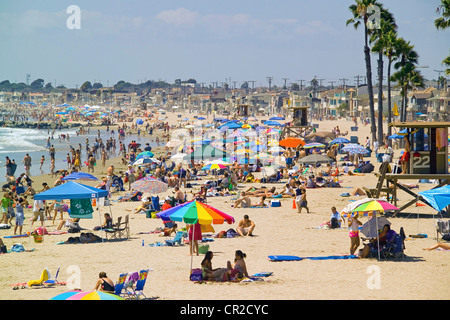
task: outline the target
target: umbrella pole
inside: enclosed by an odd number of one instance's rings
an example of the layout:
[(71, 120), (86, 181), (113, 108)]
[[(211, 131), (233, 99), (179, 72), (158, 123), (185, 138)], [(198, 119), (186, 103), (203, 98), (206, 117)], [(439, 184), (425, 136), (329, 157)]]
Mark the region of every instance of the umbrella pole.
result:
[(380, 245), (379, 240), (378, 225), (378, 218), (377, 220), (378, 216), (376, 212), (375, 211), (376, 227), (377, 239), (378, 251), (377, 249), (378, 253), (378, 261), (380, 261)]

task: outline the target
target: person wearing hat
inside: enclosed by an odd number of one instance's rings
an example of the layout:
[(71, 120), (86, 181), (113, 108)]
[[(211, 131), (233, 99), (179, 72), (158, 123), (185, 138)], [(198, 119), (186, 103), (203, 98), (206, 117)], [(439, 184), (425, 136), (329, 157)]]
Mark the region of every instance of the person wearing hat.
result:
[(170, 197), (166, 197), (165, 202), (162, 206), (161, 209), (162, 211), (166, 210), (170, 208), (172, 208), (172, 207), (171, 203), (170, 205), (171, 199)]

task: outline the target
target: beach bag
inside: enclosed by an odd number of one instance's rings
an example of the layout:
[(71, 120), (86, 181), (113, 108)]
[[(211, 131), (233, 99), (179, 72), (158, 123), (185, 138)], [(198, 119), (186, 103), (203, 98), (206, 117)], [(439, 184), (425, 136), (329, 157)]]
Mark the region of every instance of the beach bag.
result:
[(238, 234), (234, 229), (233, 229), (231, 228), (227, 230), (226, 235), (227, 238), (233, 238), (239, 235)]
[(206, 254), (209, 250), (209, 245), (200, 245), (198, 249), (198, 253), (201, 254)]
[(202, 270), (199, 268), (195, 268), (197, 269), (192, 269), (191, 272), (190, 277), (190, 281), (199, 281), (203, 280), (202, 274)]
[(2, 245), (0, 248), (0, 252), (3, 253), (7, 253), (7, 249), (6, 245)]

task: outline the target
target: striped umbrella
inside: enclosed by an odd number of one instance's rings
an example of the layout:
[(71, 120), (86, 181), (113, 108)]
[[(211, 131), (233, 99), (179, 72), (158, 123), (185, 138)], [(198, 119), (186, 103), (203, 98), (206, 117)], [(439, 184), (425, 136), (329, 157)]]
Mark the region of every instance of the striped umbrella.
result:
[[(195, 228), (197, 223), (201, 225), (220, 224), (227, 222), (228, 224), (232, 224), (236, 221), (233, 217), (221, 211), (206, 204), (194, 200), (157, 213), (158, 217), (165, 221), (171, 221), (184, 222), (187, 224), (195, 225), (192, 227)], [(193, 257), (191, 254), (191, 271), (192, 269), (192, 265)], [(195, 230), (193, 230), (193, 234), (195, 234)], [(193, 242), (190, 243), (193, 247)]]
[(150, 158), (154, 156), (155, 155), (151, 152), (149, 151), (145, 151), (143, 152), (142, 152), (138, 155), (137, 155), (136, 159), (148, 157)]
[(341, 150), (345, 152), (349, 152), (351, 154), (367, 154), (371, 152), (363, 146), (362, 146), (358, 144), (349, 144), (345, 146), (341, 149)]
[(202, 167), (202, 170), (212, 170), (216, 169), (218, 170), (227, 168), (227, 166), (222, 164), (208, 164), (210, 165), (206, 165)]
[(310, 144), (306, 144), (302, 147), (307, 149), (312, 148), (324, 148), (325, 146), (324, 144), (318, 143), (308, 143)]
[(352, 210), (353, 213), (360, 213), (377, 211), (381, 212), (393, 210), (397, 210), (399, 209), (395, 206), (386, 201), (382, 200), (374, 200), (361, 204)]
[(222, 224), (225, 222), (232, 225), (235, 221), (233, 217), (210, 206), (206, 204), (194, 200), (163, 211), (157, 214), (157, 216), (165, 221), (171, 221), (184, 222), (187, 224), (196, 224), (196, 223), (209, 225), (210, 224)]
[(167, 191), (168, 187), (169, 186), (165, 183), (161, 181), (155, 179), (151, 177), (145, 177), (139, 180), (138, 180), (131, 184), (131, 189), (145, 193), (156, 194), (161, 193)]
[(74, 291), (70, 291), (51, 298), (51, 300), (124, 300), (123, 298), (114, 294), (100, 291), (90, 291), (86, 292)]

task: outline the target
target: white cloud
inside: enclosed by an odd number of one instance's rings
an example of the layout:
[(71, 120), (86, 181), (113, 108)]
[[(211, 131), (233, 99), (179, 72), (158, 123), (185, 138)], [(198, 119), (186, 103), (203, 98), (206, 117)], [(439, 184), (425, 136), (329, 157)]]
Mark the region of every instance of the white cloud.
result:
[(168, 24), (171, 24), (177, 26), (194, 25), (199, 15), (195, 12), (184, 8), (179, 8), (175, 10), (169, 10), (160, 12), (156, 15), (156, 19), (161, 20)]

